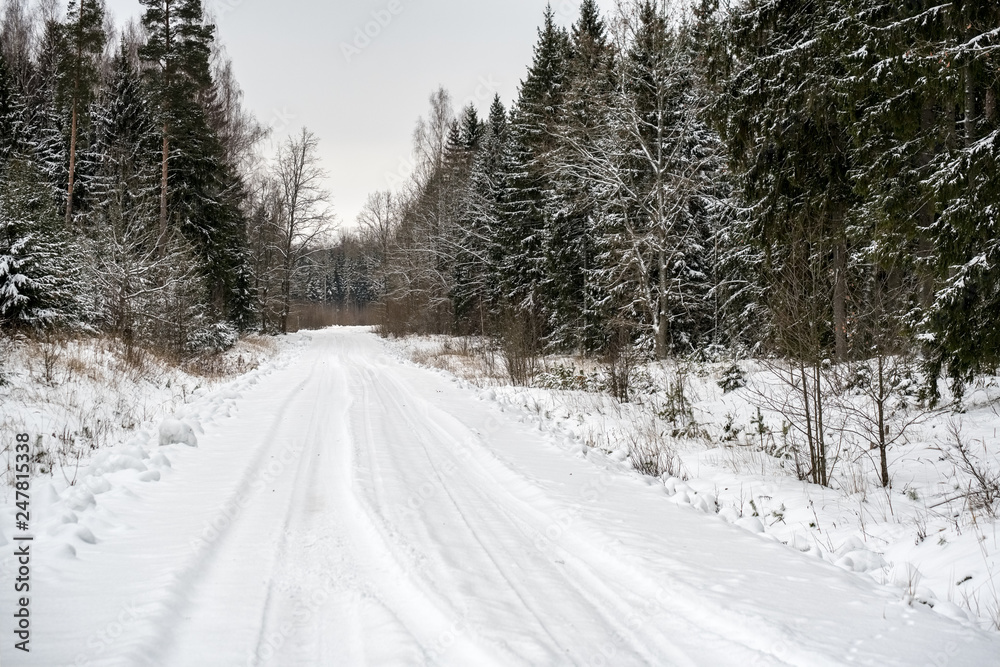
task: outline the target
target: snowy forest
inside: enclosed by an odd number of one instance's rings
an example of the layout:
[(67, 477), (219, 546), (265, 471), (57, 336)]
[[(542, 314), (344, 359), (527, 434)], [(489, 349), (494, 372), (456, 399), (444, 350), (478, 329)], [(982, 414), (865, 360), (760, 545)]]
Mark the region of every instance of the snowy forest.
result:
[(626, 3), (612, 17), (602, 17), (593, 0), (586, 0), (570, 30), (556, 25), (551, 8), (545, 13), (532, 61), (510, 110), (497, 98), (484, 117), (472, 106), (454, 111), (447, 91), (436, 92), (414, 135), (418, 167), (411, 188), (372, 195), (362, 222), (369, 245), (380, 259), (387, 333), (436, 332), (485, 335), (529, 355), (548, 351), (622, 355), (627, 350), (649, 357), (701, 354), (724, 347), (800, 360), (804, 371), (837, 360), (919, 354), (927, 373), (926, 392), (935, 399), (938, 376), (948, 377), (956, 388), (996, 366), (1000, 352), (1000, 241), (998, 235), (1000, 129), (1000, 6), (992, 2), (887, 2), (880, 0), (701, 2), (689, 11), (653, 1)]
[(125, 342), (180, 357), (227, 348), (242, 331), (286, 332), (292, 303), (311, 299), (341, 304), (350, 293), (358, 303), (370, 299), (363, 256), (330, 236), (332, 211), (317, 153), (318, 139), (306, 129), (282, 141), (273, 159), (262, 155), (271, 131), (245, 110), (232, 66), (198, 0), (145, 0), (141, 23), (113, 26), (101, 0), (73, 0), (67, 5), (8, 0), (0, 4), (0, 326), (6, 331), (106, 333)]
[(99, 0), (71, 0), (66, 13), (56, 4), (6, 0), (0, 25), (0, 319), (5, 330), (89, 330), (182, 354), (225, 347), (242, 331), (286, 331), (293, 303), (308, 301), (363, 308), (376, 303), (383, 334), (440, 333), (483, 336), (505, 351), (515, 367), (547, 351), (620, 359), (712, 354), (723, 349), (797, 360), (803, 382), (834, 360), (918, 358), (927, 400), (937, 399), (941, 377), (957, 391), (1000, 360), (1000, 236), (998, 228), (1000, 129), (1000, 8), (994, 2), (896, 2), (848, 0), (802, 3), (704, 0), (689, 8), (655, 1), (623, 3), (612, 17), (585, 0), (572, 27), (557, 26), (551, 7), (545, 12), (530, 66), (509, 109), (498, 96), (488, 110), (454, 109), (447, 90), (436, 91), (414, 134), (416, 169), (404, 188), (372, 193), (354, 231), (331, 237), (333, 216), (313, 133), (305, 129), (283, 141), (273, 160), (261, 157), (267, 129), (243, 108), (233, 69), (198, 0), (145, 1), (141, 24), (111, 26)]

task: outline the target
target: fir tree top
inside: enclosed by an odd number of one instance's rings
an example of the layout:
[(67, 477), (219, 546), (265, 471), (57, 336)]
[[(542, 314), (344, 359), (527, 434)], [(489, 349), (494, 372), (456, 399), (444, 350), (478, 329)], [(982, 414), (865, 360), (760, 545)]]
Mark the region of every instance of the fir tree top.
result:
[(597, 6), (595, 0), (584, 0), (581, 6), (579, 18), (572, 28), (572, 36), (574, 47), (578, 52), (582, 44), (590, 43), (602, 46), (606, 45), (606, 28)]
[(520, 88), (516, 114), (523, 125), (533, 126), (536, 131), (547, 121), (553, 119), (561, 102), (566, 76), (566, 64), (569, 51), (569, 37), (565, 29), (556, 26), (553, 9), (548, 5), (545, 10), (543, 26), (538, 30), (539, 38), (534, 48), (534, 58), (527, 75)]
[(470, 103), (463, 111), (461, 122), (461, 142), (466, 151), (474, 151), (479, 148), (484, 134), (484, 128), (482, 123), (479, 118), (476, 108)]
[(506, 131), (507, 121), (507, 112), (498, 93), (494, 98), (490, 108), (488, 122), (490, 136), (498, 136)]

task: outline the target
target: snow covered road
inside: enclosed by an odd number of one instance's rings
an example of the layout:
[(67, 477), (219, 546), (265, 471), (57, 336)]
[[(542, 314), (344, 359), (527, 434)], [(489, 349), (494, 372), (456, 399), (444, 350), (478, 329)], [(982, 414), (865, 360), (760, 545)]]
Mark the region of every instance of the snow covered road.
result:
[[(154, 665), (175, 666), (298, 665), (1000, 665), (1000, 638), (958, 624), (922, 606), (907, 606), (894, 591), (711, 516), (667, 502), (660, 482), (623, 472), (602, 456), (582, 456), (577, 443), (556, 441), (439, 374), (392, 359), (377, 338), (359, 329), (316, 332), (295, 360), (236, 397), (234, 417), (209, 424), (196, 449), (174, 444), (164, 450), (171, 463), (159, 481), (122, 480), (71, 521), (93, 533), (95, 544), (75, 541), (75, 555), (40, 553), (35, 572), (32, 653), (12, 651), (9, 631), (0, 650), (2, 665)], [(6, 581), (0, 599), (7, 619), (13, 595)]]

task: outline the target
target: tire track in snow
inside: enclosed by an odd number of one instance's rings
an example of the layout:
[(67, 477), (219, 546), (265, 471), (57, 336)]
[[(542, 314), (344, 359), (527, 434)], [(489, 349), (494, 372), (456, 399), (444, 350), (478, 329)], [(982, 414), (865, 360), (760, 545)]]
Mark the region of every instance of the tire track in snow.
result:
[[(753, 630), (748, 629), (746, 616), (702, 601), (699, 605), (684, 604), (681, 600), (697, 600), (702, 592), (673, 577), (655, 579), (647, 570), (603, 553), (599, 539), (588, 540), (585, 536), (599, 536), (599, 525), (588, 522), (585, 512), (570, 530), (563, 531), (560, 539), (569, 544), (558, 549), (565, 564), (574, 563), (577, 579), (555, 571), (557, 584), (547, 589), (573, 588), (588, 602), (594, 620), (601, 619), (608, 625), (613, 644), (629, 651), (633, 660), (659, 666), (667, 654), (674, 665), (716, 664), (708, 655), (719, 656), (714, 660), (733, 660), (733, 655), (743, 655), (739, 662), (762, 661), (769, 665), (809, 665), (838, 664), (827, 656), (808, 651), (791, 664), (772, 649), (783, 644), (780, 627), (776, 637), (764, 623), (752, 623)], [(403, 417), (412, 432), (428, 432), (428, 437), (417, 439), (427, 453), (426, 443), (448, 441), (460, 446), (462, 440), (475, 444), (479, 485), (469, 485), (473, 489), (490, 487), (481, 491), (480, 502), (465, 502), (451, 495), (446, 484), (441, 485), (457, 511), (491, 506), (504, 514), (509, 525), (529, 526), (521, 543), (530, 543), (554, 524), (553, 514), (561, 506), (496, 454), (488, 443), (454, 415), (436, 409), (427, 399), (387, 373), (382, 378), (393, 385), (385, 394), (394, 404), (393, 414)], [(517, 422), (503, 426), (505, 437), (518, 436), (539, 440), (537, 432)], [(603, 610), (614, 608), (623, 619), (639, 618), (645, 637)], [(658, 591), (670, 590), (670, 595), (657, 597), (655, 605), (659, 627), (649, 619), (649, 598)], [(405, 408), (398, 396), (421, 403), (423, 409)], [(445, 423), (469, 436), (459, 437), (445, 429)], [(609, 582), (628, 585), (625, 590), (615, 590)], [(672, 561), (669, 551), (661, 554), (663, 561)], [(531, 612), (544, 627), (541, 613)], [(466, 520), (466, 524), (474, 534), (474, 522)], [(539, 447), (552, 447), (550, 443), (538, 442)], [(657, 648), (653, 649), (645, 644), (651, 641)], [(511, 577), (503, 577), (514, 587)]]
[[(128, 595), (149, 594), (168, 572), (170, 581), (135, 635), (101, 657), (100, 665), (411, 665), (747, 665), (917, 665), (952, 641), (960, 650), (948, 654), (950, 665), (988, 665), (1000, 643), (929, 612), (904, 607), (874, 586), (707, 517), (676, 508), (631, 475), (571, 456), (548, 437), (428, 371), (381, 358), (381, 342), (358, 329), (318, 332), (295, 365), (240, 400), (240, 420), (207, 434), (200, 449), (183, 456), (195, 469), (179, 468), (135, 515), (151, 523), (133, 533), (148, 540), (166, 527), (166, 537), (154, 541), (166, 554), (134, 563)], [(250, 493), (245, 504), (199, 552), (182, 551), (193, 524)], [(289, 443), (300, 447), (262, 491), (254, 484)], [(115, 564), (142, 551), (125, 535), (113, 544), (122, 551)], [(302, 602), (319, 589), (328, 592), (299, 619)], [(609, 479), (593, 499), (584, 494), (590, 481)], [(93, 562), (68, 564), (82, 577)], [(80, 600), (95, 591), (81, 586), (71, 592)], [(197, 519), (172, 517), (178, 505)], [(128, 504), (120, 504), (122, 521), (132, 519)]]
[[(234, 529), (235, 522), (229, 520), (221, 528), (212, 526), (216, 531), (215, 537), (203, 548), (196, 550), (192, 557), (175, 573), (168, 600), (162, 604), (161, 610), (146, 627), (156, 628), (156, 634), (145, 639), (134, 650), (132, 659), (135, 664), (158, 665), (170, 652), (175, 644), (177, 627), (176, 619), (190, 609), (192, 591), (198, 587), (217, 559)], [(312, 372), (299, 383), (278, 406), (270, 427), (261, 440), (252, 459), (247, 463), (238, 482), (219, 507), (231, 507), (248, 492), (255, 479), (257, 479), (268, 457), (277, 446), (276, 437), (291, 406), (313, 377)]]
[[(494, 476), (499, 468), (510, 477), (516, 474), (494, 456), (481, 456), (488, 451), (482, 438), (460, 422), (455, 425), (463, 432), (457, 436), (442, 426), (452, 420), (450, 415), (433, 413), (438, 411), (407, 387), (388, 374), (377, 376), (369, 369), (368, 382), (382, 389), (379, 393), (381, 401), (389, 406), (384, 412), (406, 422), (399, 430), (412, 434), (436, 480), (436, 486), (445, 494), (470, 535), (509, 589), (514, 592), (532, 619), (523, 619), (526, 624), (534, 623), (543, 629), (551, 643), (548, 649), (550, 659), (565, 659), (567, 646), (573, 644), (564, 637), (560, 640), (551, 630), (553, 607), (546, 608), (533, 600), (530, 583), (519, 583), (517, 573), (502, 564), (524, 554), (508, 550), (496, 551), (496, 546), (529, 544), (552, 523), (552, 517), (513, 492), (514, 485), (505, 486)], [(578, 573), (591, 587), (586, 586), (549, 562), (546, 574), (553, 580), (541, 590), (573, 590), (579, 598), (561, 603), (568, 608), (588, 607), (592, 614), (592, 620), (600, 619), (607, 629), (608, 638), (628, 638), (631, 658), (639, 664), (662, 664), (664, 654), (672, 656), (673, 664), (682, 665), (697, 664), (689, 653), (661, 635), (654, 651), (636, 633), (604, 609), (610, 608), (626, 619), (643, 602), (643, 595), (628, 592), (633, 601), (627, 602), (595, 573), (593, 564), (577, 556)], [(429, 442), (438, 450), (467, 447), (480, 449), (478, 459), (487, 459), (493, 470), (487, 470), (479, 460), (476, 485), (467, 481), (468, 464), (462, 474), (448, 477), (475, 497), (460, 498), (451, 491), (449, 482), (440, 476), (439, 465), (432, 457)], [(495, 541), (493, 548), (476, 527), (479, 523), (516, 528), (518, 532)], [(704, 637), (705, 629), (696, 628), (679, 614), (673, 624), (683, 626), (677, 634), (688, 637), (696, 629)], [(727, 645), (732, 643), (720, 634), (714, 640)], [(704, 655), (704, 648), (695, 646), (693, 655)], [(494, 516), (482, 514), (483, 508), (490, 508)], [(646, 585), (644, 591), (654, 591), (657, 587)], [(414, 402), (420, 403), (423, 410), (412, 407)], [(478, 513), (475, 518), (469, 518), (468, 512)], [(431, 521), (431, 517), (423, 517), (425, 525)], [(580, 550), (585, 553), (591, 544)], [(404, 395), (409, 404), (401, 402)]]

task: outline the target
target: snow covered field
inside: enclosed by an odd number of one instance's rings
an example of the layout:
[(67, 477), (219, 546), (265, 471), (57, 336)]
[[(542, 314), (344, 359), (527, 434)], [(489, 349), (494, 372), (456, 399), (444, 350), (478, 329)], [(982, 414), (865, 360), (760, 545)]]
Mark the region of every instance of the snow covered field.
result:
[[(993, 565), (976, 565), (963, 538), (970, 535), (987, 564), (996, 552), (992, 525), (944, 527), (945, 545), (929, 522), (924, 547), (913, 545), (907, 521), (865, 520), (867, 540), (846, 537), (882, 502), (869, 490), (867, 502), (808, 486), (764, 467), (759, 479), (729, 471), (725, 448), (679, 446), (679, 475), (662, 480), (636, 473), (612, 441), (614, 427), (631, 417), (597, 394), (546, 389), (480, 388), (401, 359), (404, 351), (360, 329), (336, 329), (300, 336), (270, 361), (230, 382), (183, 391), (179, 401), (163, 399), (164, 387), (150, 387), (136, 402), (160, 395), (130, 437), (82, 457), (74, 476), (63, 474), (64, 462), (32, 486), (31, 654), (13, 650), (14, 496), (7, 479), (0, 525), (0, 613), (5, 619), (0, 656), (3, 665), (838, 665), (988, 665), (1000, 662), (1000, 635), (983, 630), (940, 592), (932, 610), (927, 590), (897, 565), (928, 551), (944, 562), (959, 555), (952, 578), (969, 573), (975, 585)], [(895, 491), (889, 516), (910, 516), (900, 491)], [(43, 432), (24, 417), (3, 427)], [(877, 557), (885, 560), (885, 585), (872, 576)], [(933, 593), (935, 567), (918, 564)], [(932, 496), (913, 473), (918, 498)], [(910, 541), (912, 547), (899, 557), (891, 549)]]

